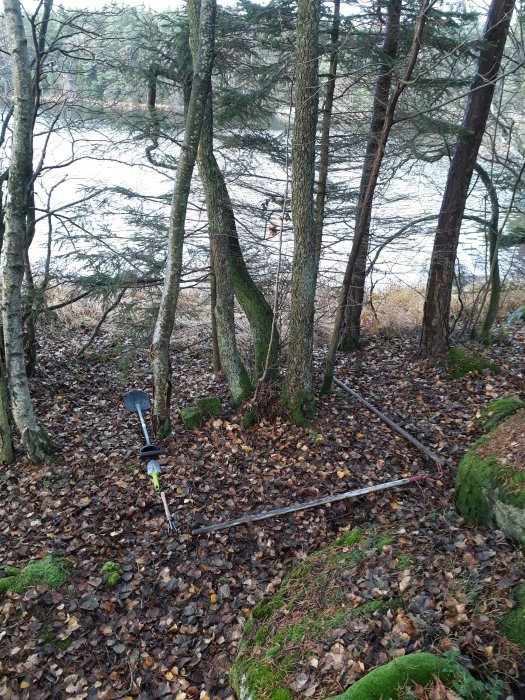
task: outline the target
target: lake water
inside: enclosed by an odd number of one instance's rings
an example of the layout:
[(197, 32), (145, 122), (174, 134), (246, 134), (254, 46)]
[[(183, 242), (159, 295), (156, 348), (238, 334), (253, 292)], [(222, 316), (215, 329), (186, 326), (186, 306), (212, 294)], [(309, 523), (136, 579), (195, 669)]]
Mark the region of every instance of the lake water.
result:
[[(47, 170), (39, 183), (38, 196), (39, 206), (45, 210), (49, 191), (54, 188), (51, 200), (56, 230), (53, 248), (61, 269), (85, 267), (87, 263), (65, 257), (73, 251), (84, 252), (99, 250), (101, 267), (117, 251), (146, 250), (149, 228), (153, 242), (148, 253), (162, 259), (162, 233), (155, 233), (151, 224), (165, 223), (169, 215), (169, 200), (173, 187), (172, 172), (154, 167), (146, 161), (144, 141), (134, 141), (121, 131), (104, 129), (85, 131), (74, 137), (65, 130), (51, 137), (46, 160)], [(219, 151), (218, 159), (227, 177), (237, 219), (241, 242), (249, 260), (270, 270), (277, 259), (278, 237), (268, 238), (268, 227), (271, 222), (279, 223), (286, 178), (285, 169), (255, 155), (233, 150)], [(443, 162), (435, 164), (407, 164), (380, 187), (372, 221), (373, 241), (371, 255), (377, 245), (413, 221), (438, 213), (448, 165)], [(353, 207), (360, 177), (359, 163), (352, 169), (341, 168), (331, 176), (332, 195), (324, 236), (325, 249), (321, 266), (322, 277), (332, 283), (339, 283), (351, 245), (353, 230)], [(380, 286), (399, 284), (420, 285), (424, 282), (432, 248), (435, 220), (408, 229), (403, 236), (389, 243), (381, 253), (374, 268), (373, 281)], [(200, 185), (195, 177), (188, 211), (186, 253), (187, 263), (199, 268), (203, 266), (207, 247), (206, 214)], [(483, 273), (485, 264), (485, 244), (477, 224), (465, 221), (458, 253), (459, 262), (473, 274)], [(91, 200), (90, 210), (78, 203), (90, 188), (120, 188), (141, 194), (136, 201), (125, 195), (107, 192)], [(41, 260), (47, 240), (48, 221), (42, 215), (30, 256), (34, 262)], [(485, 217), (484, 189), (477, 185), (469, 200), (469, 211)], [(284, 223), (283, 252), (285, 263), (291, 263), (293, 252), (292, 222), (287, 218)], [(158, 156), (176, 158), (178, 149), (174, 146)], [(135, 261), (136, 273), (147, 274), (147, 269)], [(42, 141), (41, 137), (36, 139), (35, 159)], [(138, 232), (140, 241), (129, 243)], [(129, 217), (137, 219), (133, 226)]]

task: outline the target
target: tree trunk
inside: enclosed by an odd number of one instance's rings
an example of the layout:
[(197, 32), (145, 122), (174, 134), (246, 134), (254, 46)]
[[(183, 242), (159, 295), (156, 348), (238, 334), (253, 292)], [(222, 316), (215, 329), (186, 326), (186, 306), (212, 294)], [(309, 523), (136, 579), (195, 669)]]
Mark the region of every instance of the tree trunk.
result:
[(24, 446), (33, 461), (39, 461), (52, 452), (53, 448), (48, 436), (37, 420), (31, 399), (25, 365), (21, 290), (24, 273), (24, 255), (27, 245), (28, 190), (30, 186), (32, 171), (32, 158), (33, 100), (30, 63), (20, 4), (19, 0), (4, 0), (5, 18), (10, 40), (15, 104), (12, 147), (9, 168), (5, 239), (5, 260), (2, 302), (2, 315), (4, 336), (6, 369), (13, 416)]
[(346, 303), (355, 266), (362, 242), (369, 227), (369, 222), (365, 214), (372, 209), (373, 199), (386, 146), (392, 128), (394, 115), (399, 100), (410, 81), (415, 67), (421, 46), (423, 33), (431, 0), (421, 0), (420, 8), (414, 29), (414, 33), (403, 77), (398, 81), (397, 86), (387, 106), (379, 141), (372, 164), (361, 206), (362, 215), (356, 220), (356, 225), (353, 244), (345, 272), (339, 295), (332, 336), (328, 351), (323, 382), (321, 390), (325, 393), (330, 393), (334, 372), (336, 355), (339, 344)]
[[(477, 161), (474, 168), (485, 187), (491, 203), (491, 217), (488, 231), (489, 245), (489, 275), (488, 284), (490, 288), (489, 297), (489, 302), (485, 318), (478, 333), (479, 340), (486, 345), (490, 345), (492, 337), (492, 329), (498, 313), (501, 291), (501, 281), (498, 256), (499, 240), (499, 202), (497, 192), (489, 174)], [(483, 307), (486, 297), (486, 293), (483, 299)]]
[(298, 0), (295, 68), (296, 72), (295, 114), (292, 148), (292, 213), (294, 236), (294, 252), (292, 268), (290, 326), (288, 350), (288, 362), (284, 397), (297, 424), (305, 424), (314, 407), (313, 398), (313, 370), (312, 366), (315, 292), (317, 276), (316, 229), (313, 205), (315, 166), (315, 145), (318, 110), (318, 62), (319, 0)]
[[(365, 207), (365, 195), (371, 179), (374, 161), (379, 148), (385, 148), (386, 142), (381, 144), (381, 135), (386, 117), (393, 76), (393, 65), (397, 55), (401, 10), (401, 0), (389, 0), (381, 54), (385, 58), (379, 66), (374, 95), (370, 132), (363, 167), (356, 216), (356, 230), (363, 226), (363, 236), (357, 252), (346, 301), (344, 321), (339, 348), (344, 351), (355, 349), (359, 346), (361, 325), (360, 321), (363, 303), (373, 198), (375, 188)], [(352, 251), (357, 245), (357, 240), (354, 236)]]
[(217, 177), (219, 170), (213, 151), (213, 129), (212, 92), (210, 86), (204, 122), (201, 133), (198, 155), (199, 174), (204, 187), (208, 219), (211, 254), (216, 287), (216, 302), (214, 310), (217, 326), (217, 336), (221, 365), (226, 375), (231, 395), (235, 405), (239, 405), (252, 391), (250, 379), (238, 351), (236, 339), (233, 281), (231, 272), (230, 251), (228, 240), (230, 228), (222, 184), (224, 184), (222, 177)]
[(151, 347), (154, 388), (153, 413), (153, 423), (155, 432), (162, 436), (168, 434), (171, 428), (170, 410), (172, 387), (170, 356), (170, 340), (173, 329), (179, 293), (182, 268), (182, 257), (187, 206), (210, 83), (214, 56), (215, 16), (216, 5), (215, 0), (203, 0), (200, 14), (198, 47), (194, 63), (194, 71), (190, 101), (186, 121), (184, 140), (179, 160), (171, 209), (169, 229), (168, 250), (165, 276), (160, 305)]
[(322, 113), (321, 138), (315, 217), (316, 223), (316, 259), (318, 268), (321, 255), (323, 229), (327, 187), (330, 146), (330, 135), (338, 61), (338, 47), (340, 24), (340, 0), (334, 0), (334, 6), (331, 35), (332, 51), (331, 49), (327, 88)]
[(437, 226), (427, 286), (419, 351), (420, 356), (426, 358), (445, 352), (449, 346), (449, 318), (451, 295), (454, 278), (454, 267), (460, 230), (472, 175), (488, 117), (514, 6), (516, 0), (493, 0), (489, 9), (482, 48), (480, 49), (476, 73), (466, 105), (463, 122), (449, 170)]
[(216, 305), (217, 296), (215, 270), (211, 259), (210, 264), (211, 269), (210, 282), (210, 297), (211, 319), (212, 343), (212, 363), (214, 372), (218, 373), (221, 371), (221, 367), (218, 342), (216, 317), (214, 312)]

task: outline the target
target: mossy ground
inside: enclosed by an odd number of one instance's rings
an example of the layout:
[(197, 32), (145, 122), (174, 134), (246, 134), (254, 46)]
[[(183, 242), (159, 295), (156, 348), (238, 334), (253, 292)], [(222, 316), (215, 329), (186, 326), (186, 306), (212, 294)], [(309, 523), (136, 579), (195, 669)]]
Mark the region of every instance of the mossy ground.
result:
[(503, 421), (525, 407), (525, 402), (517, 397), (508, 397), (495, 400), (488, 405), (477, 419), (477, 424), (487, 433), (492, 431)]
[(0, 579), (0, 593), (8, 591), (16, 593), (22, 593), (30, 587), (44, 584), (52, 588), (58, 588), (65, 584), (69, 578), (66, 561), (52, 556), (48, 556), (42, 559), (30, 562), (20, 570), (13, 567), (5, 567), (6, 578)]
[(284, 700), (294, 696), (286, 686), (287, 678), (308, 655), (312, 648), (323, 643), (332, 630), (345, 627), (350, 618), (367, 617), (396, 609), (401, 604), (399, 599), (378, 598), (355, 605), (347, 602), (345, 572), (362, 559), (381, 555), (381, 549), (393, 540), (388, 534), (375, 529), (365, 531), (355, 529), (340, 536), (333, 544), (314, 554), (296, 567), (284, 578), (280, 588), (275, 594), (264, 599), (252, 609), (252, 615), (245, 626), (239, 654), (233, 665), (230, 678), (233, 687), (239, 694), (241, 686), (252, 691), (256, 700)]
[(485, 370), (489, 370), (494, 374), (498, 374), (502, 371), (499, 366), (483, 357), (475, 354), (462, 346), (456, 346), (450, 350), (442, 365), (448, 370), (452, 379), (458, 379), (468, 374), (480, 374)]

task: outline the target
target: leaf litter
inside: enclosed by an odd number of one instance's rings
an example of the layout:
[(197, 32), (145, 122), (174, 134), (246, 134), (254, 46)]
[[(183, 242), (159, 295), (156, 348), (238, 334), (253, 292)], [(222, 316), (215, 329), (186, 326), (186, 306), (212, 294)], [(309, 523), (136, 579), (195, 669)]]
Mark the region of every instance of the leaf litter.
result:
[[(311, 429), (297, 428), (280, 416), (243, 430), (241, 413), (230, 412), (191, 432), (177, 422), (161, 461), (163, 487), (179, 524), (179, 537), (167, 538), (162, 507), (137, 456), (142, 438), (135, 420), (122, 409), (121, 398), (126, 389), (151, 385), (147, 353), (138, 353), (124, 375), (111, 357), (112, 337), (110, 329), (97, 342), (97, 353), (76, 357), (81, 335), (42, 341), (41, 363), (33, 383), (39, 414), (59, 444), (61, 455), (45, 464), (33, 465), (24, 457), (3, 471), (0, 487), (0, 566), (19, 566), (48, 555), (65, 558), (70, 565), (71, 579), (56, 591), (41, 584), (22, 593), (6, 593), (0, 600), (0, 695), (4, 698), (212, 698), (231, 698), (228, 676), (247, 617), (265, 594), (275, 592), (285, 575), (314, 552), (334, 541), (341, 530), (376, 528), (389, 536), (377, 556), (364, 559), (346, 580), (353, 606), (381, 597), (396, 599), (396, 609), (379, 609), (366, 616), (349, 616), (341, 627), (331, 628), (315, 648), (315, 662), (299, 663), (285, 681), (297, 697), (321, 698), (342, 690), (373, 667), (410, 651), (458, 651), (462, 663), (483, 681), (497, 674), (503, 679), (507, 696), (518, 698), (523, 691), (523, 655), (499, 633), (497, 619), (514, 606), (511, 589), (525, 577), (522, 551), (499, 532), (465, 526), (454, 510), (453, 482), (458, 461), (478, 435), (474, 418), (493, 398), (525, 394), (523, 367), (524, 333), (516, 326), (507, 345), (494, 347), (486, 354), (504, 369), (499, 376), (469, 375), (452, 383), (444, 370), (415, 359), (415, 339), (374, 338), (362, 351), (341, 358), (339, 377), (446, 460), (443, 473), (359, 404), (337, 394), (319, 398), (317, 418)], [(430, 473), (434, 483), (376, 494), (199, 538), (190, 537), (191, 527), (419, 473)], [(174, 364), (179, 406), (189, 405), (202, 396), (218, 395), (227, 406), (225, 378), (212, 374), (208, 358), (193, 350), (175, 353)], [(106, 585), (99, 571), (108, 560), (120, 565), (121, 578), (113, 588)], [(439, 686), (421, 692), (421, 697), (448, 697)], [(324, 355), (316, 356), (320, 376)]]

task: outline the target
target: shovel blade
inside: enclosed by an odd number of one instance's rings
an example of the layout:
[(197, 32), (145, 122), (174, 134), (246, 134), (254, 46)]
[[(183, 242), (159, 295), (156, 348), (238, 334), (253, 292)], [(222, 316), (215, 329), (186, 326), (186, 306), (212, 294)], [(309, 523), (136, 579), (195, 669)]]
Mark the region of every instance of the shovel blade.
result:
[(150, 409), (150, 403), (149, 398), (146, 392), (139, 390), (131, 390), (124, 395), (124, 404), (125, 408), (129, 411), (136, 411), (137, 407), (144, 411)]

